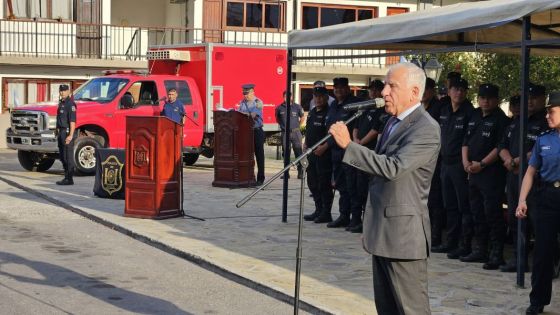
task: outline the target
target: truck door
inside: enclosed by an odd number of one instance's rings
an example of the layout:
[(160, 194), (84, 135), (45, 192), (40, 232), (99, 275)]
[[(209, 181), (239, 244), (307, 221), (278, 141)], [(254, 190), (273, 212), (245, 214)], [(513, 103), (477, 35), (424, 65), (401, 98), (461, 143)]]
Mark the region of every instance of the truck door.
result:
[(159, 97), (157, 87), (155, 81), (146, 80), (133, 82), (123, 94), (130, 94), (133, 98), (134, 102), (132, 108), (124, 108), (120, 102), (120, 97), (119, 99), (118, 108), (115, 113), (116, 131), (111, 135), (115, 137), (117, 143), (117, 147), (121, 148), (125, 148), (126, 122), (126, 116), (159, 116), (161, 111), (159, 104)]
[(185, 112), (184, 140), (183, 143), (185, 147), (194, 147), (199, 148), (202, 142), (204, 125), (203, 113), (201, 104), (193, 102), (191, 91), (188, 84), (185, 80), (165, 80), (164, 83), (166, 91), (172, 88), (176, 88), (178, 95), (178, 99), (184, 104)]

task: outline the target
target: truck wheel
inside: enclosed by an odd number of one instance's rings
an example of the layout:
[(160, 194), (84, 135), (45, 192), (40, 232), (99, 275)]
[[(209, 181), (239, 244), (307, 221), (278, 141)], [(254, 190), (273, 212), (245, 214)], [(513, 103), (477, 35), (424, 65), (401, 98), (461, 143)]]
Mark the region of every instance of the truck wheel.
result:
[(21, 166), (25, 169), (29, 171), (44, 172), (51, 168), (55, 161), (55, 159), (46, 157), (42, 154), (35, 152), (26, 151), (18, 150), (18, 159)]
[(199, 154), (195, 153), (185, 153), (183, 157), (183, 161), (185, 165), (190, 166), (194, 164), (198, 160), (199, 156)]
[(76, 169), (80, 174), (87, 175), (94, 175), (95, 173), (96, 165), (95, 150), (102, 147), (102, 146), (97, 139), (90, 137), (79, 137), (76, 141), (74, 147), (74, 164)]

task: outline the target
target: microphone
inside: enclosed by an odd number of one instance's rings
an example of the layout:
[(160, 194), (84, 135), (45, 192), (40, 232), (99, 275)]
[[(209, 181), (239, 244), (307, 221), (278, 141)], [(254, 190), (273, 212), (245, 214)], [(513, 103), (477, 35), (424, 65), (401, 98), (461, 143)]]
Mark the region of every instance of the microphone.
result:
[(364, 110), (373, 109), (381, 107), (385, 105), (385, 103), (384, 99), (380, 98), (376, 98), (376, 99), (360, 102), (354, 103), (347, 105), (343, 106), (343, 109), (347, 111), (353, 111)]

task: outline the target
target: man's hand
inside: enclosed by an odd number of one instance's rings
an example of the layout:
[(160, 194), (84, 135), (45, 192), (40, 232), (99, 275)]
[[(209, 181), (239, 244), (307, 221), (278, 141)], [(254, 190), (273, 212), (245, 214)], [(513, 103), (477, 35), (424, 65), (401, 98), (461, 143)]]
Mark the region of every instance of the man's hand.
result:
[(463, 162), (464, 171), (468, 173), (470, 172), (469, 169), (472, 164), (472, 162), (468, 161), (467, 162)]
[(480, 172), (482, 169), (480, 162), (474, 160), (468, 168), (468, 172), (472, 174), (476, 174)]
[(337, 144), (340, 148), (345, 149), (347, 148), (351, 141), (350, 135), (346, 126), (343, 122), (338, 122), (330, 126), (329, 132), (333, 137)]
[(253, 119), (255, 119), (257, 117), (257, 113), (254, 113), (254, 112), (250, 114)]
[(65, 140), (65, 144), (69, 144), (72, 140), (73, 136), (72, 135), (68, 135)]
[(328, 148), (328, 145), (326, 143), (324, 143), (320, 145), (312, 152), (317, 156), (322, 156)]
[(527, 205), (525, 201), (521, 202), (520, 202), (516, 210), (516, 212), (515, 214), (517, 218), (522, 219), (526, 218), (527, 216)]
[(511, 164), (512, 160), (513, 159), (508, 159), (504, 161), (503, 165), (509, 172), (513, 171), (513, 168)]

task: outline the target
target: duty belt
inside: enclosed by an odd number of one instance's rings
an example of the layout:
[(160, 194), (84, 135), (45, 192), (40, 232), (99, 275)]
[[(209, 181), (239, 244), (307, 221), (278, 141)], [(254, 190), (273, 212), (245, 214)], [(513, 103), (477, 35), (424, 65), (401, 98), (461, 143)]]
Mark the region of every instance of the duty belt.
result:
[(543, 182), (545, 186), (555, 188), (560, 188), (560, 181), (555, 181), (551, 182)]

